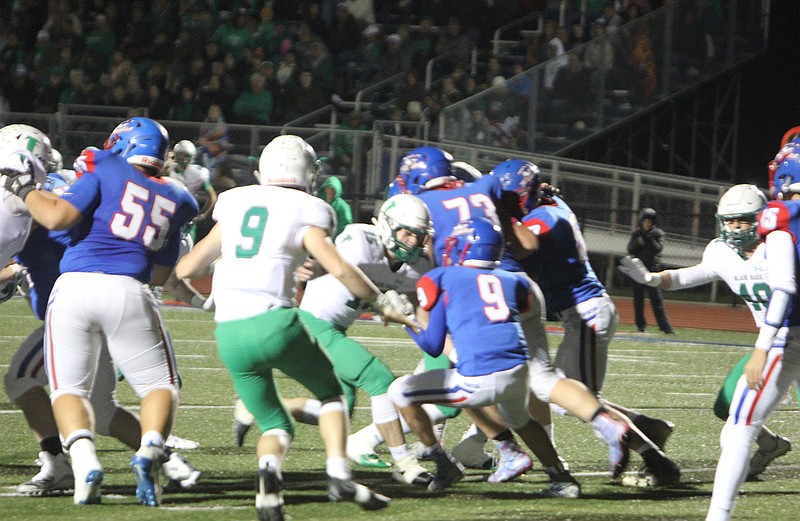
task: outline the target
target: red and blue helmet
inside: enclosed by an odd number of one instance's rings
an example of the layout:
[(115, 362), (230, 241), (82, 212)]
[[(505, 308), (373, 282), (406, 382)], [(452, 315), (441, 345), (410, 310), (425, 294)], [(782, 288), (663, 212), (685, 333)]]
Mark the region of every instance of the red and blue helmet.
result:
[(513, 191), (519, 195), (521, 208), (530, 210), (528, 203), (529, 197), (537, 192), (541, 182), (539, 168), (531, 162), (518, 159), (509, 159), (500, 163), (493, 168), (490, 174), (498, 177), (504, 190), (509, 191)]
[(445, 241), (445, 250), (441, 260), (443, 266), (459, 265), (482, 268), (495, 268), (498, 264), (503, 252), (504, 242), (501, 227), (486, 217), (480, 217), (461, 222), (455, 226)]
[(169, 148), (169, 136), (165, 128), (159, 123), (149, 118), (143, 117), (135, 117), (124, 121), (115, 128), (105, 142), (103, 148), (111, 151), (126, 159), (129, 164), (153, 169), (160, 173), (164, 165)]
[(795, 193), (800, 193), (800, 154), (796, 151), (787, 154), (782, 157), (780, 162), (776, 162), (774, 170), (772, 171), (771, 188), (771, 194), (773, 199), (783, 199), (788, 198), (786, 194)]
[(430, 146), (425, 146), (413, 149), (401, 158), (398, 177), (405, 190), (414, 195), (432, 187), (427, 184), (432, 180), (439, 178), (453, 178), (452, 164), (453, 156), (438, 147)]

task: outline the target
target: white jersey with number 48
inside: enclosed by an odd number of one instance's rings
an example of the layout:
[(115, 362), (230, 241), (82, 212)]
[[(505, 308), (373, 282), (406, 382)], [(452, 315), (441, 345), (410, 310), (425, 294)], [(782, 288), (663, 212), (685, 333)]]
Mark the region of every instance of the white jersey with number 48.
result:
[(331, 233), (335, 225), (333, 209), (322, 200), (299, 190), (273, 186), (252, 185), (229, 190), (221, 193), (213, 212), (213, 218), (221, 227), (221, 258), (215, 266), (212, 288), (216, 306), (215, 321), (222, 322), (257, 316), (275, 307), (291, 307), (295, 289), (294, 272), (306, 260), (307, 254), (303, 246), (304, 233), (311, 227), (319, 227)]
[(697, 265), (676, 270), (668, 270), (672, 278), (671, 290), (693, 287), (720, 279), (726, 283), (730, 289), (744, 299), (752, 314), (757, 326), (760, 327), (763, 322), (770, 296), (765, 244), (760, 243), (749, 259), (745, 260), (733, 249), (722, 240), (718, 238), (711, 241), (705, 249), (701, 263)]
[[(383, 291), (393, 289), (402, 293), (413, 291), (419, 277), (433, 267), (426, 258), (421, 258), (412, 265), (403, 264), (393, 271), (386, 256), (376, 227), (372, 225), (357, 223), (346, 226), (336, 239), (336, 246), (345, 260), (358, 267)], [(328, 274), (312, 280), (307, 284), (300, 308), (311, 313), (316, 317), (333, 323), (345, 329), (353, 323), (361, 313), (369, 309), (369, 305), (364, 304), (333, 276)]]

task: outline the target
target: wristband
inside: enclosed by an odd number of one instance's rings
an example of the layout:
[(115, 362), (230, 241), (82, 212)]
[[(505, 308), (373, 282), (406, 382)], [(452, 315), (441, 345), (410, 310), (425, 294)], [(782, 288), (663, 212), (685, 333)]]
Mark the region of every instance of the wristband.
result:
[(651, 279), (646, 284), (649, 286), (653, 287), (657, 287), (661, 284), (662, 278), (662, 276), (658, 273), (654, 273), (650, 272)]
[(755, 348), (762, 351), (770, 351), (779, 328), (768, 324), (763, 324), (760, 329), (758, 337), (754, 345)]

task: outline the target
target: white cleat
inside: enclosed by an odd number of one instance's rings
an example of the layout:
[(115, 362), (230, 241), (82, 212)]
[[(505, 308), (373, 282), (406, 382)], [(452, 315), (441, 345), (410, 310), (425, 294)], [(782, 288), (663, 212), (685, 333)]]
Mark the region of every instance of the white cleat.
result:
[(39, 461), (41, 465), (40, 471), (29, 481), (19, 485), (16, 489), (17, 493), (33, 496), (41, 496), (62, 495), (73, 489), (74, 483), (73, 472), (70, 466), (66, 461), (64, 454), (54, 456), (48, 452), (43, 451), (39, 453)]

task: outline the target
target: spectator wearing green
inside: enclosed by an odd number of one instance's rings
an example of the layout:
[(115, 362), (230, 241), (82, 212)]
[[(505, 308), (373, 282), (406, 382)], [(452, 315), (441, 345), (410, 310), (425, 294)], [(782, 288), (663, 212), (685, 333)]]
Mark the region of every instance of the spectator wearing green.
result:
[(265, 87), (266, 80), (263, 74), (259, 72), (255, 72), (250, 75), (250, 90), (242, 93), (234, 102), (233, 109), (235, 122), (245, 124), (266, 124), (270, 123), (273, 107), (273, 98), (271, 93)]
[(337, 176), (330, 176), (323, 182), (318, 191), (317, 195), (331, 205), (335, 212), (337, 220), (337, 226), (335, 232), (331, 235), (331, 239), (335, 239), (347, 225), (353, 223), (352, 211), (350, 205), (341, 197), (342, 189), (342, 182)]

